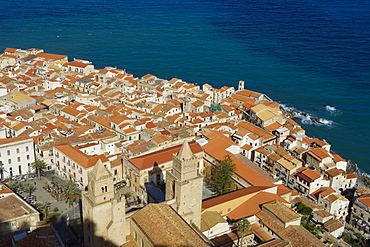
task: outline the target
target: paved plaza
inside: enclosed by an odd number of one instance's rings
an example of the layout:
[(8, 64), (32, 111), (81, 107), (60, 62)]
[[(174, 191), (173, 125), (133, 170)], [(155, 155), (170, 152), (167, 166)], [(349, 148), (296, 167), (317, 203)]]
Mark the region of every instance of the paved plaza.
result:
[[(42, 176), (40, 180), (37, 177), (19, 181), (18, 180), (19, 184), (31, 183), (37, 188), (32, 194), (34, 198), (35, 203), (40, 203), (46, 201), (50, 203), (49, 212), (52, 212), (55, 207), (58, 207), (61, 215), (57, 221), (53, 225), (55, 229), (56, 229), (62, 240), (69, 239), (77, 239), (82, 238), (82, 231), (81, 227), (76, 227), (70, 228), (66, 225), (74, 225), (75, 220), (80, 218), (80, 214), (79, 205), (75, 203), (74, 208), (68, 206), (67, 201), (58, 201), (51, 196), (43, 187), (47, 185), (51, 185), (51, 182), (57, 183), (62, 186), (65, 185), (65, 181), (54, 175), (52, 173), (46, 172), (46, 176)], [(28, 193), (23, 192), (18, 193), (24, 198), (28, 198)]]
[[(36, 203), (40, 203), (44, 201), (50, 202), (51, 204), (49, 208), (49, 212), (53, 210), (53, 208), (58, 207), (61, 214), (66, 215), (67, 215), (67, 213), (71, 220), (75, 218), (79, 218), (79, 211), (77, 206), (76, 209), (76, 214), (77, 215), (73, 216), (73, 211), (71, 207), (65, 202), (67, 201), (61, 201), (63, 200), (58, 201), (51, 196), (43, 187), (47, 185), (51, 185), (52, 180), (53, 181), (61, 186), (65, 185), (65, 181), (54, 175), (50, 175), (44, 176), (42, 176), (40, 180), (37, 178), (31, 178), (24, 181), (19, 181), (20, 184), (30, 183), (34, 185), (37, 189), (31, 194), (36, 197), (35, 198), (34, 200)], [(21, 191), (20, 195), (25, 198), (26, 197), (28, 197), (27, 193)], [(68, 211), (72, 211), (72, 215), (70, 212)]]

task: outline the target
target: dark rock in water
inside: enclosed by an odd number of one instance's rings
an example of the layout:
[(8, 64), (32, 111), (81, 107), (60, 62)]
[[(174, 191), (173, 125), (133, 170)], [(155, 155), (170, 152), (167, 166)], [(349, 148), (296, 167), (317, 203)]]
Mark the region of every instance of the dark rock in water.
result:
[(322, 124), (322, 123), (319, 118), (315, 117), (310, 117), (310, 120), (315, 123), (319, 123)]
[(300, 115), (304, 116), (302, 117), (307, 117), (307, 113), (303, 112), (300, 113)]
[(285, 109), (283, 108), (284, 113), (285, 113), (288, 117), (293, 118), (299, 113), (297, 111), (290, 109)]

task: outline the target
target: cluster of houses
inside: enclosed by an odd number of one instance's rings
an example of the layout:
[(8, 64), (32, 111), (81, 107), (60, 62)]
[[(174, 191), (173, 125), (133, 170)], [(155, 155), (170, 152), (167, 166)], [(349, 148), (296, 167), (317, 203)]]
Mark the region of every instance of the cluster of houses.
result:
[[(178, 201), (170, 208), (150, 204), (131, 217), (132, 227), (125, 232), (132, 237), (126, 244), (132, 246), (156, 245), (155, 239), (143, 229), (148, 226), (139, 225), (139, 218), (150, 212), (177, 215), (182, 227), (189, 228), (189, 235), (200, 237), (202, 244), (210, 246), (230, 246), (240, 244), (240, 236), (237, 225), (243, 219), (248, 219), (251, 224), (250, 230), (243, 239), (245, 245), (274, 246), (323, 246), (327, 239), (345, 245), (339, 239), (343, 232), (350, 202), (340, 192), (356, 187), (356, 174), (347, 171), (347, 161), (332, 151), (330, 144), (324, 140), (308, 137), (302, 127), (286, 115), (280, 104), (272, 100), (266, 95), (244, 89), (244, 82), (240, 80), (237, 91), (232, 87), (215, 88), (208, 84), (201, 87), (175, 78), (168, 80), (149, 74), (139, 78), (121, 69), (110, 67), (97, 70), (91, 62), (79, 59), (69, 62), (67, 56), (46, 53), (41, 49), (19, 49), (7, 48), (0, 57), (0, 145), (1, 179), (22, 176), (31, 172), (30, 164), (38, 159), (45, 161), (49, 170), (54, 170), (57, 175), (66, 180), (74, 180), (81, 189), (87, 188), (91, 182), (92, 176), (100, 166), (107, 170), (115, 185), (130, 186), (143, 206), (149, 203), (168, 205), (171, 200)], [(232, 192), (218, 196), (202, 193), (206, 186), (198, 179), (198, 175), (209, 181), (213, 181), (217, 166), (229, 155), (236, 167), (233, 177)], [(362, 188), (357, 191), (350, 221), (357, 232), (368, 233), (370, 224), (370, 189)], [(299, 204), (303, 204), (312, 209), (312, 220), (326, 228), (325, 233), (320, 240), (301, 225), (302, 214), (296, 211)], [(191, 198), (190, 213), (183, 209), (179, 194), (185, 198)], [(113, 242), (125, 246), (126, 240), (120, 242), (113, 237)], [(193, 167), (193, 171), (183, 171), (183, 166)], [(155, 221), (157, 225), (175, 224)], [(90, 198), (97, 194), (90, 194), (85, 197)], [(180, 230), (172, 234), (182, 234)]]

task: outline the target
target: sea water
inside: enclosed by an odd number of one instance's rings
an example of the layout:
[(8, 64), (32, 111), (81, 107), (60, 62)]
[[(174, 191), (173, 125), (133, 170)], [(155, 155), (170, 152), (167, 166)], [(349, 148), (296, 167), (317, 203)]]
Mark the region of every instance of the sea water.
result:
[(370, 59), (370, 2), (364, 0), (308, 1), (300, 0), (260, 1), (242, 0), (139, 0), (135, 1), (115, 0), (52, 0), (2, 1), (0, 21), (0, 49), (10, 48), (42, 48), (49, 53), (68, 55), (70, 59), (79, 58), (92, 61), (97, 69), (112, 65), (139, 76), (150, 73), (167, 80), (175, 77), (200, 85), (208, 83), (215, 87), (226, 85), (236, 87), (239, 80), (244, 80), (246, 88), (266, 94), (276, 101), (322, 119), (325, 124), (317, 125), (305, 118), (296, 120), (307, 130), (308, 135), (324, 139), (332, 144), (332, 149), (344, 158), (359, 164), (364, 171), (370, 172), (370, 133), (369, 129)]

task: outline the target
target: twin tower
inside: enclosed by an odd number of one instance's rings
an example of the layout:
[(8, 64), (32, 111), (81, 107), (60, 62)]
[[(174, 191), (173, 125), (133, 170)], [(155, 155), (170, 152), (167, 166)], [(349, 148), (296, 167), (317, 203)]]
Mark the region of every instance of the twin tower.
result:
[[(130, 221), (125, 212), (125, 196), (115, 193), (112, 176), (106, 167), (99, 161), (88, 175), (89, 182), (87, 190), (82, 195), (82, 203), (85, 246), (120, 246), (126, 242), (126, 238), (130, 233)], [(167, 172), (166, 181), (166, 204), (170, 204), (187, 223), (200, 229), (201, 216), (202, 194), (203, 177), (198, 172), (198, 159), (193, 153), (188, 143), (184, 142), (178, 154), (173, 154), (173, 169)]]

